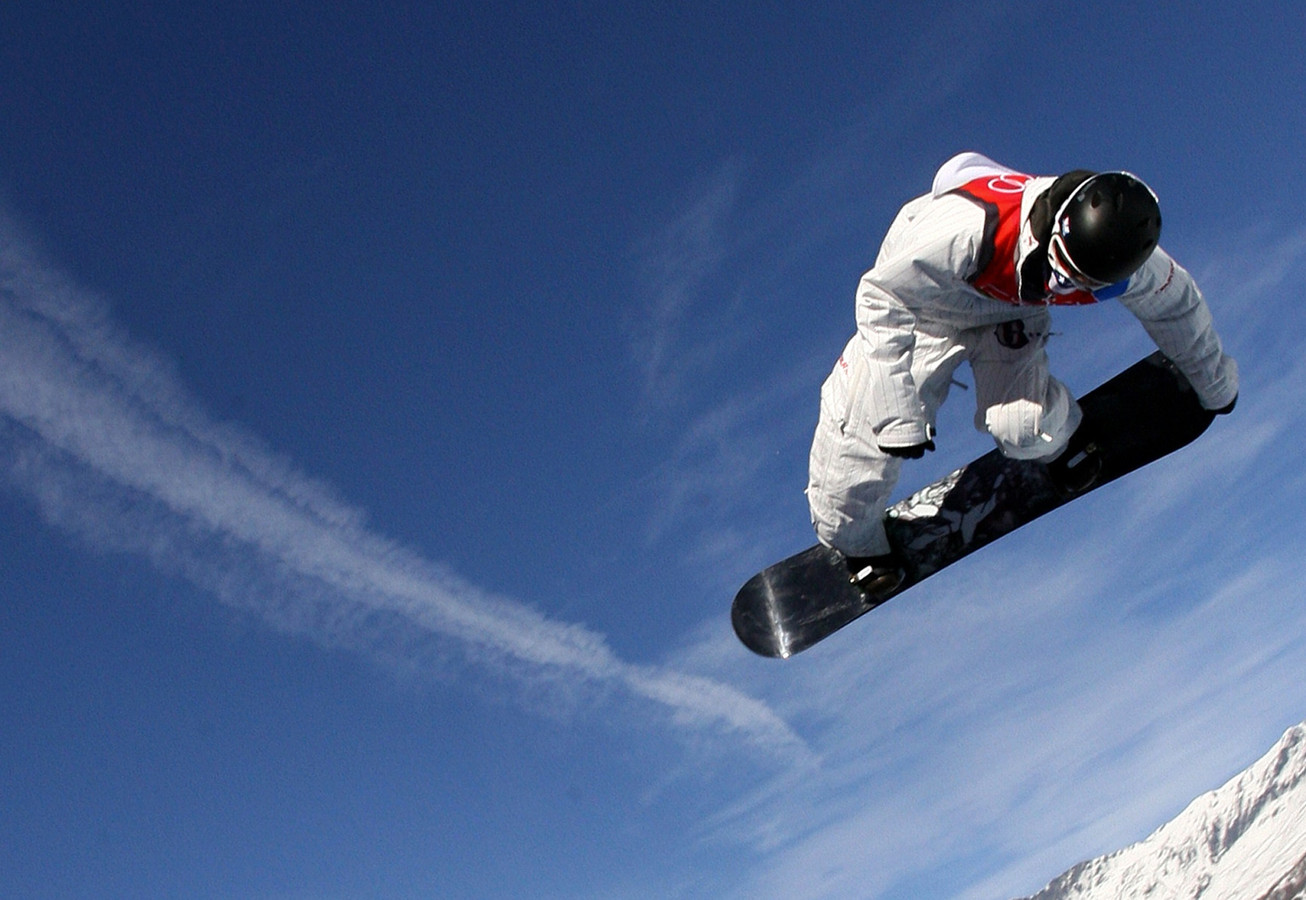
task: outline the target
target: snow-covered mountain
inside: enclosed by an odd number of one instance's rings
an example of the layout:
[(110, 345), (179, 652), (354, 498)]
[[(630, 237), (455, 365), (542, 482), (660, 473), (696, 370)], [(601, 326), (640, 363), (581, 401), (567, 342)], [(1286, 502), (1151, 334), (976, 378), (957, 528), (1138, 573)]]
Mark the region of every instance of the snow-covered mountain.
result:
[(1075, 866), (1027, 900), (1198, 900), (1303, 900), (1306, 896), (1306, 726), (1305, 722), (1289, 730), (1266, 755), (1222, 787), (1196, 799), (1182, 813), (1141, 842), (1111, 854)]

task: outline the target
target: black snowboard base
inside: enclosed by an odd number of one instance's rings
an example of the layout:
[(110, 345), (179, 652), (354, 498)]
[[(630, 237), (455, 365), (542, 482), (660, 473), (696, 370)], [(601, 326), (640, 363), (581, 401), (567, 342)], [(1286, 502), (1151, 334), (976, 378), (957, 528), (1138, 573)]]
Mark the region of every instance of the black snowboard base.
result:
[(1195, 440), (1210, 424), (1215, 414), (1203, 408), (1189, 383), (1159, 351), (1139, 362), (1079, 399), (1084, 416), (1080, 434), (1088, 435), (1102, 464), (1100, 475), (1088, 489), (1072, 496), (1057, 488), (1044, 463), (1008, 459), (995, 449), (886, 510), (886, 528), (891, 543), (905, 562), (906, 578), (894, 592), (872, 601), (850, 583), (842, 555), (819, 544), (759, 572), (741, 587), (732, 606), (732, 624), (738, 637), (749, 649), (764, 656), (785, 658), (806, 649), (882, 603), (979, 548), (1087, 492), (1165, 456)]

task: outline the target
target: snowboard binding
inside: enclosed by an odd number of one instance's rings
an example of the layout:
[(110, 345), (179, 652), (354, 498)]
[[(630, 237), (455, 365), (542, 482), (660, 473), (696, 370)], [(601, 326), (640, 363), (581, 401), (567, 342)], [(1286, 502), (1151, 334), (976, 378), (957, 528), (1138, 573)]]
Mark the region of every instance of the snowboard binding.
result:
[(890, 553), (885, 555), (870, 557), (844, 557), (849, 575), (849, 581), (873, 602), (878, 603), (886, 599), (901, 586), (906, 576), (906, 570), (901, 560), (896, 554)]
[(1072, 437), (1064, 451), (1055, 459), (1047, 464), (1047, 473), (1058, 493), (1065, 499), (1070, 499), (1089, 490), (1097, 484), (1103, 469), (1102, 449), (1081, 426)]

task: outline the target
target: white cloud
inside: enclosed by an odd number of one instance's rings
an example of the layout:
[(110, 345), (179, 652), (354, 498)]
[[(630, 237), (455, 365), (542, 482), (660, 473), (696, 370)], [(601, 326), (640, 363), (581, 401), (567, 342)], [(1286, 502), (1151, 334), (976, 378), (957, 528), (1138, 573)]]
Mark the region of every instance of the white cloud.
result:
[(603, 636), (581, 625), (556, 621), (521, 603), (493, 595), (364, 527), (361, 515), (239, 429), (210, 420), (158, 357), (134, 343), (112, 324), (103, 305), (36, 260), (11, 223), (0, 223), (0, 456), (10, 484), (34, 498), (48, 519), (102, 548), (142, 553), (276, 627), (406, 665), (442, 666), (455, 651), (479, 663), (503, 666), (527, 682), (556, 680), (616, 689), (664, 708), (687, 730), (727, 734), (789, 760), (804, 759), (806, 750), (791, 728), (766, 705), (723, 683), (660, 666), (635, 664), (617, 657)]
[(719, 355), (721, 341), (729, 341), (729, 329), (717, 329), (710, 339), (703, 338), (721, 318), (719, 307), (704, 303), (703, 286), (717, 271), (730, 252), (725, 239), (739, 189), (740, 173), (736, 164), (723, 165), (676, 214), (632, 248), (634, 262), (631, 285), (636, 315), (630, 324), (632, 357), (643, 376), (643, 402), (655, 408), (668, 404), (681, 390), (688, 374), (703, 372)]
[[(994, 554), (958, 575), (895, 601), (829, 644), (785, 663), (787, 680), (764, 684), (764, 695), (808, 736), (820, 762), (799, 778), (787, 773), (737, 802), (714, 823), (717, 833), (744, 839), (762, 856), (754, 878), (737, 893), (749, 897), (868, 897), (897, 890), (928, 873), (958, 867), (951, 890), (971, 882), (973, 897), (1018, 896), (1079, 860), (1140, 838), (1192, 798), (1252, 760), (1284, 726), (1301, 717), (1306, 700), (1298, 675), (1306, 660), (1299, 636), (1306, 630), (1297, 562), (1287, 546), (1244, 566), (1231, 566), (1216, 581), (1204, 570), (1182, 571), (1210, 548), (1199, 546), (1154, 553), (1151, 564), (1138, 568), (1127, 547), (1138, 535), (1098, 536), (1097, 552), (1083, 553), (1085, 529), (1076, 525), (1064, 546), (1048, 553), (1032, 538)], [(1166, 593), (1162, 610), (1136, 610), (1133, 580), (1142, 594)], [(979, 854), (989, 858), (986, 867), (967, 872)], [(1023, 584), (1010, 584), (1013, 572), (1027, 573)]]
[[(1267, 340), (1296, 340), (1306, 315), (1294, 301), (1275, 301), (1306, 258), (1301, 233), (1289, 233), (1278, 243), (1243, 248), (1225, 262), (1224, 271), (1240, 274), (1206, 288), (1222, 304), (1216, 315), (1229, 346), (1240, 349), (1244, 380), (1239, 407), (1192, 446), (1023, 530), (942, 573), (832, 639), (749, 680), (806, 737), (816, 756), (809, 772), (783, 772), (732, 802), (705, 826), (714, 840), (741, 840), (757, 854), (753, 878), (737, 890), (738, 897), (1013, 896), (1032, 892), (1073, 863), (1141, 838), (1192, 800), (1256, 758), (1306, 711), (1300, 672), (1306, 665), (1302, 506), (1306, 484), (1295, 455), (1306, 401), (1306, 368), (1295, 354), (1257, 352)], [(718, 675), (731, 667), (714, 632), (684, 658)]]

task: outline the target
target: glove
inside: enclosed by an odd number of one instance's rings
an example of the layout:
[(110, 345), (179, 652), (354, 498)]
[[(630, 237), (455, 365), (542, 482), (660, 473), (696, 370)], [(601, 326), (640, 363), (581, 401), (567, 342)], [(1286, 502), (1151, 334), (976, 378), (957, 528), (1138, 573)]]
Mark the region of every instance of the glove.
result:
[(1213, 410), (1216, 415), (1226, 415), (1232, 412), (1236, 406), (1237, 398), (1237, 394), (1226, 406)]
[(890, 456), (902, 459), (921, 459), (926, 451), (935, 451), (935, 445), (932, 439), (927, 439), (925, 442), (907, 446), (895, 447), (879, 446), (880, 450)]

